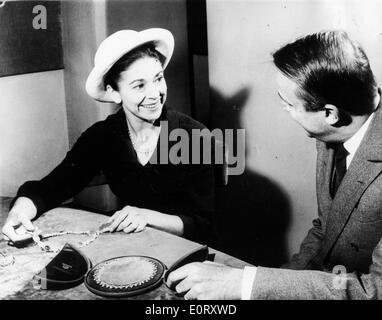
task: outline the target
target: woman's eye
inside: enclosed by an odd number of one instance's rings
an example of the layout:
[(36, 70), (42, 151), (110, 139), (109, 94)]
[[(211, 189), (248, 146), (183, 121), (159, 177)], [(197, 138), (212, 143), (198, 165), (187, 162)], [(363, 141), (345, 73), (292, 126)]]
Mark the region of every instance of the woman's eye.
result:
[(164, 77), (163, 76), (159, 76), (159, 77), (155, 79), (155, 83), (156, 82), (158, 83), (162, 81)]
[(139, 84), (133, 87), (133, 89), (142, 90), (144, 88), (144, 84), (142, 83), (143, 84)]

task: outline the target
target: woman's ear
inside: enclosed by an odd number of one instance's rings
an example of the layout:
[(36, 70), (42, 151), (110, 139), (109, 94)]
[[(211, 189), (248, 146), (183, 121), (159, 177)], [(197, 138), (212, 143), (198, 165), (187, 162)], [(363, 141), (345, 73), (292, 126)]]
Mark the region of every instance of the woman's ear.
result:
[(339, 121), (340, 120), (339, 115), (339, 111), (337, 107), (331, 104), (326, 104), (324, 108), (325, 114), (325, 122), (332, 126), (336, 125)]
[(109, 94), (112, 99), (116, 104), (120, 104), (122, 101), (122, 99), (118, 91), (114, 90), (110, 85), (107, 85), (106, 88), (107, 93)]

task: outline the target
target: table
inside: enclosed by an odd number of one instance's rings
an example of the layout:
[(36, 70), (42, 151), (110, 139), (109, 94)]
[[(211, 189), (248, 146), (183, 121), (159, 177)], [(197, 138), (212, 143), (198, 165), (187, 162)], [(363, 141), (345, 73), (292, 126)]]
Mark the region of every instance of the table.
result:
[[(139, 233), (126, 234), (122, 232), (100, 234), (99, 238), (81, 250), (91, 261), (95, 265), (102, 261), (113, 257), (127, 255), (139, 255), (150, 256), (160, 260), (167, 266), (171, 266), (176, 261), (185, 254), (197, 248), (201, 245), (185, 239), (162, 231), (148, 227), (143, 231)], [(5, 240), (0, 240), (0, 249), (5, 248), (15, 256), (15, 264), (4, 268), (0, 268), (0, 299), (34, 299), (38, 300), (57, 299), (70, 299), (81, 300), (106, 299), (89, 292), (83, 283), (75, 288), (57, 291), (35, 289), (31, 280), (34, 274), (38, 273), (56, 254), (43, 252), (36, 246), (32, 246), (22, 249), (18, 249), (8, 246)], [(63, 230), (81, 231), (88, 230), (96, 230), (100, 224), (105, 223), (108, 217), (103, 215), (81, 210), (66, 208), (57, 208), (47, 212), (33, 223), (45, 233), (55, 232)], [(156, 289), (141, 295), (129, 298), (132, 299), (157, 300), (161, 299), (172, 300), (182, 299), (163, 284)], [(215, 253), (215, 262), (222, 263), (234, 267), (243, 267), (250, 264), (211, 248), (209, 253)], [(7, 207), (9, 200), (0, 201), (0, 222), (2, 226), (8, 211)]]

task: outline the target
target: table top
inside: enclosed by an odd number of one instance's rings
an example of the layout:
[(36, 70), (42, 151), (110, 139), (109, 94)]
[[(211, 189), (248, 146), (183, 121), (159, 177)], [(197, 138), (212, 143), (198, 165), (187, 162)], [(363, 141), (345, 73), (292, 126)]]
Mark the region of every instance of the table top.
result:
[[(93, 265), (110, 258), (127, 255), (141, 255), (155, 258), (163, 262), (166, 266), (170, 266), (181, 257), (201, 246), (199, 244), (162, 231), (148, 227), (143, 231), (139, 233), (126, 234), (122, 232), (108, 233), (101, 234), (95, 241), (80, 249), (91, 261)], [(38, 290), (33, 287), (32, 278), (51, 261), (57, 253), (43, 252), (35, 245), (20, 249), (8, 246), (6, 240), (0, 240), (0, 249), (6, 248), (8, 252), (14, 255), (16, 261), (12, 266), (0, 267), (0, 299), (61, 299), (87, 300), (92, 299), (105, 299), (90, 292), (83, 283), (73, 288), (64, 290)], [(96, 230), (100, 224), (105, 223), (108, 217), (103, 215), (81, 210), (65, 208), (56, 208), (46, 213), (33, 223), (45, 233), (64, 231), (81, 231)], [(143, 294), (128, 299), (134, 299), (157, 300), (161, 299), (172, 300), (182, 299), (162, 283), (158, 288)], [(222, 263), (234, 267), (243, 267), (249, 264), (214, 249), (210, 249), (210, 253), (215, 253), (215, 262)], [(7, 206), (9, 201), (2, 200), (0, 208), (0, 225), (2, 226), (8, 211)], [(71, 242), (77, 236), (67, 235), (65, 240), (60, 237), (54, 238), (58, 241)]]

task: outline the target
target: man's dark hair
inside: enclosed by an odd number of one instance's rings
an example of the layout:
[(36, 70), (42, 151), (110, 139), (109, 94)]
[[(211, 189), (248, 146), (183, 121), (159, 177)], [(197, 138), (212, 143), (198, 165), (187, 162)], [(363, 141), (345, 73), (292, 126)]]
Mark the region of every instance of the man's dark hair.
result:
[(297, 94), (305, 103), (306, 111), (314, 111), (321, 110), (328, 103), (351, 115), (357, 115), (370, 114), (374, 107), (374, 100), (377, 87), (375, 79), (370, 67), (368, 58), (358, 43), (350, 38), (345, 31), (327, 31), (306, 36), (286, 45), (273, 53), (273, 60), (276, 67), (286, 76), (297, 84), (299, 88)]
[(147, 57), (151, 57), (155, 59), (159, 60), (163, 67), (165, 58), (162, 54), (155, 49), (154, 43), (150, 42), (151, 43), (144, 44), (136, 48), (122, 56), (111, 68), (104, 77), (104, 86), (110, 85), (114, 90), (119, 90), (118, 85), (120, 78), (121, 73), (127, 69), (132, 63), (141, 58)]

